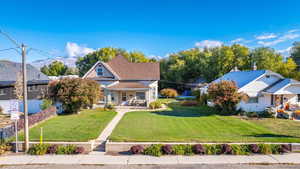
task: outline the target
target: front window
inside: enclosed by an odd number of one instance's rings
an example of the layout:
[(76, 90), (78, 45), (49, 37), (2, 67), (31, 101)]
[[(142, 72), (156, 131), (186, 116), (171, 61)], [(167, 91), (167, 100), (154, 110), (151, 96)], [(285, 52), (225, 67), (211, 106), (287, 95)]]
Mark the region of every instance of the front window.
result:
[(136, 98), (139, 100), (145, 100), (145, 92), (136, 92)]
[(124, 92), (122, 92), (122, 101), (126, 101), (127, 100), (126, 93)]
[(248, 99), (248, 103), (258, 103), (258, 97), (251, 97)]
[(102, 67), (98, 67), (96, 70), (97, 74), (97, 76), (103, 76), (103, 68)]

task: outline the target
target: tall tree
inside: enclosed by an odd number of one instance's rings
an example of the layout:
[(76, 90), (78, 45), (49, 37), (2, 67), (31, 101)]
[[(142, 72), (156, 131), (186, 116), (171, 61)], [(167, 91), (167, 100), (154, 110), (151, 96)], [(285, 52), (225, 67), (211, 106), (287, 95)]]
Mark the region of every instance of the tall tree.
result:
[(118, 55), (121, 55), (127, 58), (129, 60), (127, 61), (136, 62), (147, 62), (154, 61), (149, 59), (142, 53), (136, 51), (128, 53), (126, 50), (120, 48), (106, 47), (98, 50), (83, 57), (78, 58), (77, 63), (76, 61), (76, 66), (79, 72), (79, 75), (82, 76), (98, 61), (102, 61), (106, 62), (112, 59)]
[(300, 71), (300, 42), (295, 42), (293, 45), (293, 46), (291, 50), (291, 58), (296, 62), (297, 66), (297, 70)]
[(55, 61), (53, 62), (47, 66), (46, 65), (41, 68), (41, 72), (42, 72), (47, 75), (50, 76), (56, 76), (65, 75), (66, 71), (67, 71), (68, 67), (63, 63), (59, 61)]

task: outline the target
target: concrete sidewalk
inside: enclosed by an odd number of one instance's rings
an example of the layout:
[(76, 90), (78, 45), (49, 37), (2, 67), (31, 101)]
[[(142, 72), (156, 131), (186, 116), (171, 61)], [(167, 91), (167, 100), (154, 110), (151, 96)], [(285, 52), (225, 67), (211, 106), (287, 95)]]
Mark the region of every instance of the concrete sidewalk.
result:
[(206, 156), (168, 156), (156, 157), (140, 155), (113, 156), (107, 155), (46, 155), (42, 156), (20, 155), (11, 155), (0, 157), (0, 165), (17, 165), (40, 164), (80, 164), (93, 165), (91, 164), (108, 165), (118, 164), (122, 165), (141, 164), (300, 164), (300, 153), (290, 153), (292, 154), (278, 155), (260, 155), (240, 156), (228, 155)]

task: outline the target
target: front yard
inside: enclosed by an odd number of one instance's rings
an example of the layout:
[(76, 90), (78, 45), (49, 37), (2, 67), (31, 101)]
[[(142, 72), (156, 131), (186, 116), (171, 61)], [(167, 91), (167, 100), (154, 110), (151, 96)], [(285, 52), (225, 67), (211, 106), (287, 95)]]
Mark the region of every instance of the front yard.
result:
[(152, 141), (187, 142), (300, 142), (300, 122), (290, 121), (292, 120), (270, 119), (255, 119), (247, 120), (234, 116), (224, 116), (216, 114), (214, 109), (207, 107), (183, 107), (176, 103), (172, 103), (169, 110), (158, 112), (153, 112), (143, 111), (127, 113), (120, 122), (110, 137), (110, 140), (115, 141)]
[[(30, 141), (38, 141), (40, 137), (40, 128), (43, 127), (43, 140), (46, 141), (88, 141), (97, 138), (101, 132), (112, 119), (116, 114), (116, 112), (110, 111), (104, 111), (100, 109), (96, 109), (92, 110), (83, 110), (80, 114), (68, 115), (60, 115), (44, 122), (30, 129)], [(21, 134), (20, 139), (23, 140), (23, 135)]]

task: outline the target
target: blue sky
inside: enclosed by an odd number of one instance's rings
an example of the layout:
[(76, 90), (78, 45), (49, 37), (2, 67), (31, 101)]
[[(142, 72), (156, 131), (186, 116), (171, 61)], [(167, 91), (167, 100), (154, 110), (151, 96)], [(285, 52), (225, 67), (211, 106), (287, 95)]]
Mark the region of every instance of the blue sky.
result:
[[(170, 53), (194, 47), (213, 46), (222, 44), (241, 43), (250, 47), (269, 46), (287, 54), (287, 50), (294, 41), (300, 40), (300, 0), (215, 0), (211, 1), (203, 0), (111, 0), (83, 0), (74, 0), (70, 1), (56, 0), (47, 1), (31, 0), (22, 1), (16, 0), (2, 0), (0, 6), (0, 28), (7, 32), (19, 42), (23, 42), (32, 47), (47, 51), (52, 55), (41, 55), (31, 50), (28, 56), (29, 61), (50, 57), (61, 56), (83, 55), (98, 48), (109, 46), (141, 51), (150, 56), (154, 55), (163, 57)], [(20, 61), (20, 57), (13, 51), (0, 52), (0, 59), (6, 59)], [(0, 36), (0, 50), (14, 45)]]

